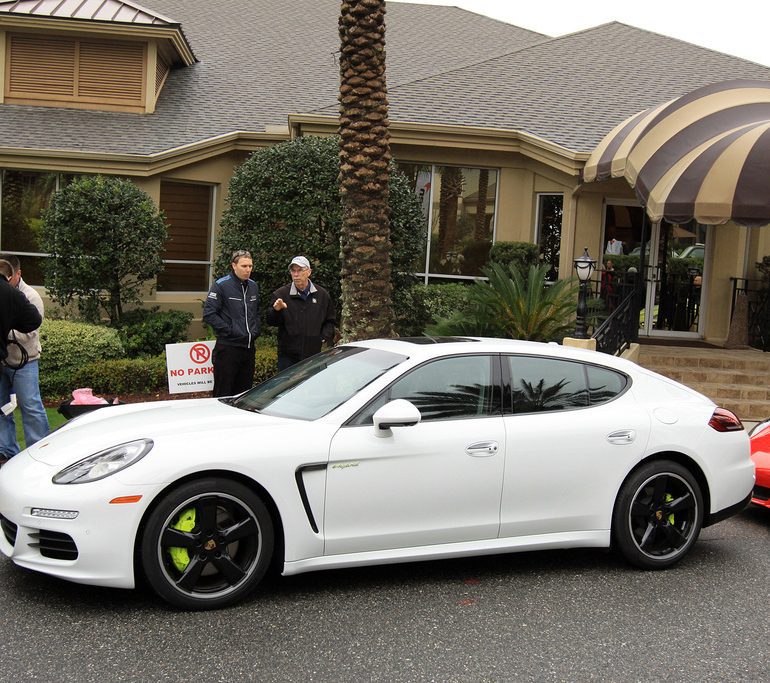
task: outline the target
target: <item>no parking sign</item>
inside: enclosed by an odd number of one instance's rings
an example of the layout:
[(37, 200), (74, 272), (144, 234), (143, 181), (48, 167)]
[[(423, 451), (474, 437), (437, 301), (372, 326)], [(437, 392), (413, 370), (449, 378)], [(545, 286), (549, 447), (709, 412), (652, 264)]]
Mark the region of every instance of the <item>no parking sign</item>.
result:
[(211, 355), (216, 341), (199, 341), (176, 344), (166, 344), (166, 351), (168, 384), (170, 394), (209, 391), (213, 389), (213, 369)]

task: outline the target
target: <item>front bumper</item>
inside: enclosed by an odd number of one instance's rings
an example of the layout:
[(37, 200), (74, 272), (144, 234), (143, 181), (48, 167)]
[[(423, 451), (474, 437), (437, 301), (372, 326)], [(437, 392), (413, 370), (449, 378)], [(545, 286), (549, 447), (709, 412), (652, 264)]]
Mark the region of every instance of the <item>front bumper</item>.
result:
[[(141, 492), (112, 478), (81, 485), (54, 485), (50, 479), (59, 470), (36, 461), (22, 452), (6, 464), (0, 472), (0, 551), (17, 565), (74, 582), (110, 587), (131, 588), (135, 587), (134, 566), (134, 543), (141, 519), (155, 492), (142, 485)], [(78, 513), (75, 520), (32, 515), (34, 508)], [(110, 500), (132, 494), (142, 494), (140, 502), (128, 504), (111, 504)]]

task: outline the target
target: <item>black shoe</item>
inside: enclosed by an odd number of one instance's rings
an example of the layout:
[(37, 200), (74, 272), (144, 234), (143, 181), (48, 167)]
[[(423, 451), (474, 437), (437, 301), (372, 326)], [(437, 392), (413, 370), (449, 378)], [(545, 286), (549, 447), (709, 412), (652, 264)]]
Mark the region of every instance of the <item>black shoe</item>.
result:
[(0, 455), (0, 468), (9, 461), (9, 458), (8, 457), (4, 455)]

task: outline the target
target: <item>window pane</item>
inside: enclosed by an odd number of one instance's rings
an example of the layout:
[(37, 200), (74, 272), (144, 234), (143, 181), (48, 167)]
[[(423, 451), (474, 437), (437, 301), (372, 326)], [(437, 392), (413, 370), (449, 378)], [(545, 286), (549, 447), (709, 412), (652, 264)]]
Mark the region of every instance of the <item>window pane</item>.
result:
[(0, 215), (0, 250), (14, 252), (42, 252), (39, 243), (42, 211), (47, 207), (51, 197), (56, 188), (56, 174), (6, 170), (2, 174), (2, 211)]
[(204, 264), (167, 264), (157, 278), (157, 291), (161, 292), (176, 291), (180, 292), (199, 291), (205, 291), (208, 287), (209, 275), (208, 277), (209, 266)]
[(537, 230), (540, 253), (544, 263), (548, 266), (547, 277), (549, 281), (558, 280), (563, 206), (563, 194), (540, 194), (538, 204), (538, 223)]
[(423, 420), (482, 416), (490, 413), (493, 393), (491, 379), (490, 360), (489, 356), (465, 356), (437, 360), (420, 367), (392, 385), (389, 400), (401, 398), (412, 402), (420, 411)]
[(585, 366), (580, 363), (530, 356), (510, 356), (508, 359), (512, 380), (513, 413), (524, 413), (553, 411), (588, 405), (588, 393), (586, 389)]
[(434, 179), (433, 207), (430, 250), (430, 272), (434, 274), (476, 276), (481, 275), (481, 267), (487, 263), (492, 242), (497, 176), (497, 171), (490, 169), (464, 168), (445, 166), (438, 167)]
[[(160, 207), (164, 213), (168, 229), (168, 239), (165, 245), (163, 259), (187, 261), (208, 261), (210, 246), (211, 208), (212, 187), (208, 185), (162, 181), (160, 195)], [(208, 264), (167, 264), (158, 279), (158, 291), (202, 291), (207, 288)]]
[[(407, 178), (410, 184), (411, 189), (419, 200), (422, 212), (424, 234), (427, 235), (429, 219), (432, 175), (432, 166), (430, 165), (405, 162), (398, 162), (397, 167)], [(416, 254), (412, 267), (414, 273), (422, 273), (425, 268), (425, 262), (426, 254), (424, 253)]]
[(609, 401), (623, 391), (627, 384), (627, 380), (625, 376), (621, 374), (607, 369), (589, 365), (586, 367), (588, 378), (590, 401), (591, 405), (596, 405)]

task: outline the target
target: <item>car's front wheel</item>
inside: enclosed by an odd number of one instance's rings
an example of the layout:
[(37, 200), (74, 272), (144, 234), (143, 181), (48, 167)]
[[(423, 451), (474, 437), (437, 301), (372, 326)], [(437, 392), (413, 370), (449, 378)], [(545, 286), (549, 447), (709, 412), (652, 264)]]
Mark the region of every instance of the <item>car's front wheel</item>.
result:
[(686, 468), (672, 461), (654, 461), (641, 467), (630, 476), (622, 487), (616, 503), (613, 519), (613, 534), (616, 545), (627, 560), (637, 566), (649, 569), (661, 569), (671, 566), (681, 560), (691, 548), (697, 539), (701, 528), (704, 514), (701, 489), (694, 477)]
[(270, 563), (274, 545), (274, 532), (272, 520), (266, 507), (258, 495), (241, 483), (219, 478), (207, 478), (184, 484), (168, 493), (149, 516), (141, 542), (142, 565), (149, 583), (160, 596), (175, 606), (187, 609), (215, 609), (234, 603), (254, 589), (263, 577)]

